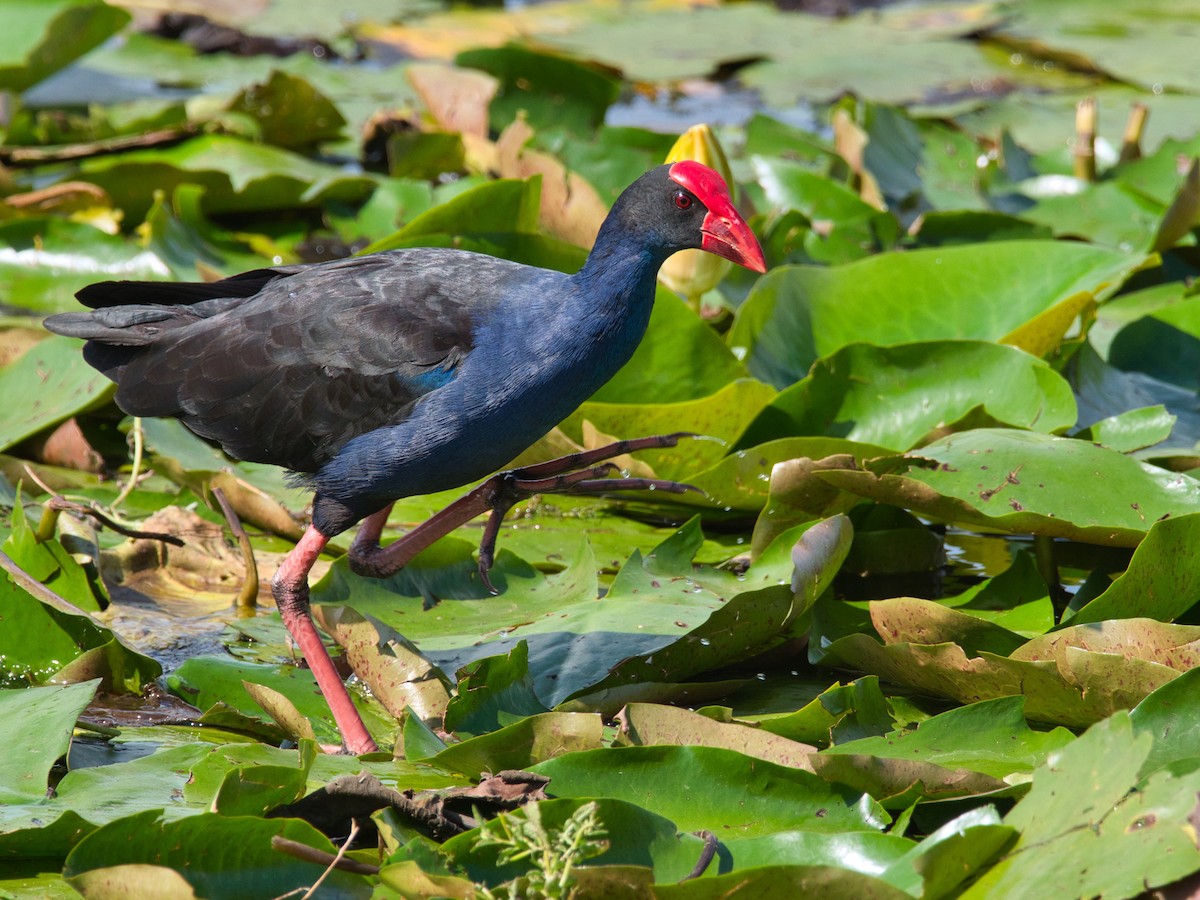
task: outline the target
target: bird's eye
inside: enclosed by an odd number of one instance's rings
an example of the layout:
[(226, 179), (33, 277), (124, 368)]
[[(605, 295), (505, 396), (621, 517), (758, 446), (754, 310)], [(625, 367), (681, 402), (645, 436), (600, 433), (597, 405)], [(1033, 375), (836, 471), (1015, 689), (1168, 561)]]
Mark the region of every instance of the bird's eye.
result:
[(689, 209), (692, 205), (693, 201), (692, 197), (683, 191), (677, 191), (674, 195), (674, 202), (678, 209), (685, 210)]

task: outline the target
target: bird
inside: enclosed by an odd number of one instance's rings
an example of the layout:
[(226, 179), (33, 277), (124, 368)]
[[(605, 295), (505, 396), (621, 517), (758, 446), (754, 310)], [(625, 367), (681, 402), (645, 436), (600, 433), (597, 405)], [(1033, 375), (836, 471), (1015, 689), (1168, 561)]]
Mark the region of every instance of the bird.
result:
[[(115, 402), (128, 416), (177, 418), (193, 432), (241, 460), (281, 465), (313, 494), (311, 523), (271, 580), (281, 618), (318, 681), (348, 752), (357, 755), (377, 750), (315, 628), (309, 608), (308, 573), (329, 540), (361, 522), (349, 554), (353, 571), (377, 577), (393, 573), (440, 536), (486, 510), (501, 511), (534, 492), (650, 486), (645, 480), (603, 478), (612, 469), (601, 461), (633, 448), (671, 445), (679, 434), (638, 439), (495, 475), (435, 517), (384, 548), (378, 541), (394, 500), (464, 486), (498, 472), (578, 407), (630, 359), (648, 327), (659, 266), (676, 251), (700, 248), (760, 273), (767, 270), (761, 247), (718, 172), (687, 159), (650, 169), (623, 191), (612, 206), (581, 269), (570, 275), (458, 249), (420, 248), (378, 252), (329, 262), (265, 267), (212, 282), (103, 281), (84, 288), (75, 296), (89, 311), (50, 315), (43, 324), (53, 333), (84, 339), (83, 359), (116, 384)], [(492, 515), (479, 556), (485, 578), (500, 517)]]

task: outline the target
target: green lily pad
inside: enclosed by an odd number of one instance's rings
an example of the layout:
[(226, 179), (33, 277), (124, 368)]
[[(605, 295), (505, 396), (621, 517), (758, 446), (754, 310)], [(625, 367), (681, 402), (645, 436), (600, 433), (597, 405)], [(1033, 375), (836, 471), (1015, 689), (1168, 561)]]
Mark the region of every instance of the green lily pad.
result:
[[(1142, 257), (1077, 243), (1034, 241), (994, 242), (883, 254), (835, 268), (781, 267), (760, 279), (740, 310), (727, 340), (755, 376), (782, 387), (801, 379), (818, 358), (828, 356), (847, 344), (862, 342), (885, 346), (916, 341), (962, 339), (1005, 341), (1039, 355), (1055, 348), (1079, 311), (1095, 300), (1107, 296), (1142, 264)], [(1003, 302), (995, 292), (1003, 284)]]
[(750, 900), (761, 897), (838, 896), (860, 898), (864, 900), (903, 900), (910, 895), (876, 878), (840, 866), (764, 866), (682, 884), (655, 886), (655, 896), (667, 900)]
[(922, 761), (953, 769), (963, 769), (1001, 779), (1029, 772), (1043, 764), (1050, 754), (1075, 740), (1075, 736), (1065, 728), (1034, 732), (1027, 724), (1024, 715), (1025, 698), (1016, 696), (978, 702), (934, 716), (922, 723), (913, 731), (899, 731), (883, 736), (863, 738), (829, 747), (818, 755), (823, 759), (842, 755), (869, 756), (881, 759)]
[(1116, 6), (1098, 5), (1082, 0), (1065, 0), (1061, 2), (1035, 2), (1022, 6), (1019, 15), (1003, 21), (994, 31), (1010, 46), (1029, 50), (1042, 57), (1068, 59), (1072, 64), (1096, 68), (1118, 79), (1160, 92), (1166, 87), (1193, 92), (1200, 90), (1200, 76), (1188, 65), (1193, 58), (1189, 32), (1197, 23), (1196, 10), (1185, 2), (1133, 3)]
[(1136, 546), (1157, 520), (1200, 511), (1200, 482), (1183, 474), (1164, 471), (1089, 442), (1034, 433), (1000, 429), (977, 429), (938, 440), (911, 456), (873, 461), (870, 471), (829, 470), (819, 476), (842, 489), (948, 521), (1011, 532), (1033, 533), (1116, 546)]
[(1178, 676), (1178, 671), (1198, 663), (1196, 643), (1199, 630), (1193, 627), (1165, 625), (1147, 620), (1121, 620), (1063, 630), (1022, 644), (1009, 657), (984, 649), (968, 653), (952, 639), (959, 628), (968, 644), (979, 637), (977, 624), (929, 601), (902, 599), (871, 603), (872, 624), (885, 643), (861, 632), (838, 638), (822, 648), (820, 663), (879, 674), (881, 678), (933, 695), (947, 696), (964, 703), (1017, 695), (1027, 697), (1026, 714), (1030, 719), (1072, 726), (1090, 725), (1117, 710), (1130, 708), (1154, 690)]
[(799, 210), (814, 224), (804, 237), (804, 248), (811, 261), (833, 264), (848, 262), (894, 246), (900, 234), (900, 223), (890, 214), (873, 207), (844, 185), (816, 174), (798, 164), (781, 159), (754, 157), (752, 162), (756, 176), (768, 202), (777, 210)]
[(172, 192), (179, 184), (194, 183), (204, 187), (204, 212), (209, 214), (317, 207), (332, 201), (350, 202), (364, 200), (374, 189), (374, 181), (275, 147), (247, 142), (227, 135), (203, 135), (166, 149), (139, 150), (89, 159), (82, 164), (79, 177), (103, 188), (133, 223), (142, 220), (152, 205), (154, 191)]
[(710, 440), (681, 440), (676, 447), (644, 451), (640, 454), (661, 478), (686, 480), (686, 476), (714, 465), (741, 436), (745, 429), (776, 393), (768, 386), (752, 379), (741, 379), (730, 383), (709, 397), (672, 403), (629, 403), (617, 404), (588, 401), (564, 421), (562, 427), (573, 437), (580, 437), (582, 422), (588, 421), (603, 434), (621, 438), (630, 438), (689, 430)]
[(1029, 895), (1056, 896), (1133, 896), (1191, 874), (1200, 866), (1190, 824), (1200, 780), (1198, 771), (1179, 778), (1161, 771), (1139, 786), (1137, 777), (1154, 743), (1148, 733), (1135, 734), (1128, 715), (1117, 714), (1053, 755), (1034, 775), (1030, 792), (1005, 818), (1005, 824), (1018, 829), (1019, 839), (1003, 859), (960, 896), (970, 898)]
[[(825, 746), (844, 740), (854, 740), (864, 736), (885, 734), (893, 730), (897, 721), (875, 675), (865, 676), (846, 684), (836, 683), (795, 712), (757, 716), (739, 708), (738, 717), (755, 719), (762, 729), (797, 741)], [(732, 699), (740, 705), (750, 701), (749, 692), (741, 692)]]
[(5, 0), (3, 6), (4, 18), (9, 25), (0, 41), (0, 89), (21, 92), (52, 74), (99, 45), (130, 21), (129, 12), (96, 0)]
[(1074, 625), (1120, 618), (1154, 618), (1168, 623), (1192, 607), (1200, 593), (1200, 562), (1192, 551), (1200, 540), (1200, 514), (1190, 514), (1155, 522), (1134, 552), (1127, 569), (1109, 588), (1082, 607), (1064, 614), (1063, 625)]
[(31, 402), (6, 404), (0, 414), (0, 448), (6, 448), (77, 413), (104, 402), (111, 396), (111, 382), (83, 361), (77, 340), (55, 336), (38, 343), (13, 363), (0, 369), (0, 391), (6, 397), (29, 397)]
[(528, 645), (522, 640), (507, 655), (484, 658), (470, 663), (458, 672), (458, 689), (447, 705), (444, 729), (463, 738), (496, 730), (526, 716), (535, 715), (548, 711), (535, 695), (528, 668)]
[(608, 74), (566, 56), (546, 53), (515, 43), (498, 48), (483, 48), (461, 52), (456, 58), (457, 65), (488, 72), (499, 80), (499, 91), (489, 106), (489, 117), (492, 129), (499, 132), (515, 119), (520, 111), (525, 113), (534, 129), (558, 127), (580, 134), (588, 134), (602, 122), (607, 109), (620, 95), (620, 82)]
[(66, 755), (77, 718), (93, 697), (99, 682), (94, 681), (70, 685), (40, 687), (0, 691), (0, 708), (14, 735), (20, 735), (26, 752), (6, 755), (0, 774), (0, 796), (5, 804), (18, 804), (44, 800), (47, 791), (50, 768), (59, 758)]
[(1092, 440), (1118, 452), (1129, 453), (1156, 445), (1168, 439), (1177, 420), (1162, 404), (1130, 410), (1115, 416), (1111, 416), (1094, 423), (1073, 436)]
[(1150, 250), (1166, 209), (1117, 181), (1084, 186), (1080, 192), (1040, 199), (1031, 207), (1022, 211), (1022, 217), (1051, 228), (1056, 236), (1080, 238), (1126, 251)]
[[(1071, 378), (1078, 399), (1081, 422), (1095, 422), (1139, 408), (1160, 404), (1175, 419), (1168, 445), (1177, 449), (1190, 450), (1200, 441), (1200, 414), (1194, 405), (1195, 389), (1183, 387), (1136, 370), (1125, 372), (1106, 362), (1090, 344), (1086, 344), (1074, 355)], [(1144, 352), (1138, 364), (1159, 371), (1169, 369), (1182, 375), (1182, 366), (1173, 362), (1153, 362)]]
[(5, 285), (5, 302), (42, 314), (79, 310), (74, 294), (87, 285), (106, 278), (144, 280), (166, 279), (171, 271), (157, 254), (86, 224), (59, 218), (29, 217), (0, 223), (0, 279)]
[(993, 806), (988, 805), (975, 808), (953, 819), (935, 831), (887, 869), (881, 876), (884, 880), (913, 894), (928, 897), (950, 897), (954, 889), (991, 862), (1015, 840), (1016, 829), (1002, 824)]
[[(173, 822), (163, 820), (159, 811), (151, 810), (113, 822), (91, 833), (72, 850), (64, 869), (64, 876), (82, 892), (122, 890), (136, 895), (145, 889), (145, 866), (172, 868), (202, 895), (227, 894), (257, 895), (311, 886), (325, 869), (324, 864), (275, 851), (271, 838), (280, 837), (332, 854), (337, 852), (330, 841), (310, 824), (292, 819), (263, 819), (246, 816), (228, 817), (207, 813)], [(326, 873), (325, 889), (338, 898), (369, 897), (372, 889), (360, 876), (336, 870)]]
[(127, 762), (115, 767), (105, 766), (72, 770), (59, 782), (53, 798), (46, 798), (44, 788), (39, 797), (0, 805), (0, 852), (10, 856), (9, 848), (16, 851), (31, 845), (38, 846), (38, 856), (62, 859), (81, 838), (101, 824), (150, 809), (163, 810), (172, 818), (196, 814), (200, 808), (180, 799), (190, 776), (190, 768), (210, 751), (210, 745), (192, 743)]
[(568, 754), (533, 767), (533, 771), (551, 778), (550, 794), (555, 797), (610, 798), (626, 800), (672, 820), (683, 831), (706, 829), (733, 837), (745, 837), (799, 829), (823, 832), (881, 830), (886, 816), (870, 798), (841, 786), (828, 784), (810, 773), (752, 758), (728, 749), (708, 747), (655, 746), (615, 748)]
[(681, 679), (742, 657), (778, 636), (792, 614), (790, 543), (784, 538), (743, 576), (691, 563), (703, 537), (695, 519), (645, 557), (635, 552), (602, 600), (597, 600), (594, 558), (587, 542), (574, 542), (570, 555), (557, 560), (563, 571), (545, 575), (503, 550), (491, 575), (502, 593), (492, 598), (478, 580), (470, 543), (447, 538), (423, 553), (396, 576), (380, 580), (358, 578), (339, 560), (313, 591), (314, 603), (348, 605), (399, 630), (445, 671), (454, 671), (475, 659), (509, 651), (520, 639), (528, 642), (530, 670), (538, 699), (549, 707), (596, 688), (650, 679), (656, 659), (671, 678)]
[(500, 729), (452, 744), (426, 760), (429, 764), (477, 779), (483, 772), (497, 772), (509, 769), (526, 769), (559, 756), (577, 751), (587, 751), (600, 746), (603, 735), (603, 725), (598, 714), (566, 712), (548, 712), (524, 717)]
[(1154, 740), (1150, 753), (1142, 765), (1141, 774), (1145, 776), (1174, 762), (1199, 758), (1200, 718), (1197, 708), (1200, 697), (1196, 688), (1200, 681), (1200, 668), (1193, 668), (1155, 690), (1130, 711), (1130, 720), (1137, 734), (1150, 733)]
[(230, 112), (244, 114), (255, 123), (260, 138), (268, 144), (289, 148), (306, 146), (339, 138), (346, 121), (331, 100), (304, 79), (276, 69), (265, 82), (247, 87), (235, 97), (228, 107)]
[(1011, 566), (1003, 572), (957, 595), (941, 598), (938, 602), (957, 611), (994, 623), (1013, 633), (1026, 637), (1032, 637), (1046, 633), (1055, 625), (1055, 613), (1048, 586), (1038, 570), (1034, 559), (1028, 552), (1020, 551), (1015, 555)]
[(771, 733), (741, 724), (716, 722), (705, 716), (671, 707), (644, 703), (631, 703), (619, 715), (623, 737), (633, 746), (675, 745), (721, 747), (789, 767), (812, 771), (809, 759), (816, 748)]
[[(761, 412), (742, 440), (754, 444), (785, 434), (826, 434), (905, 451), (925, 438), (970, 417), (1043, 432), (1057, 432), (1073, 424), (1077, 413), (1069, 385), (1045, 363), (1016, 348), (979, 341), (939, 341), (881, 347), (853, 343), (816, 362), (805, 378), (783, 391)], [(945, 376), (948, 371), (958, 373), (951, 380)]]
[[(262, 718), (265, 714), (245, 689), (243, 682), (262, 684), (283, 695), (313, 724), (318, 739), (323, 743), (341, 744), (341, 737), (334, 724), (328, 707), (310, 671), (292, 666), (275, 666), (241, 662), (225, 656), (197, 656), (191, 658), (168, 676), (167, 682), (171, 690), (194, 705), (205, 709), (220, 701), (249, 716)], [(360, 697), (357, 704), (370, 732), (380, 738), (387, 736), (396, 729), (396, 722), (379, 704)]]

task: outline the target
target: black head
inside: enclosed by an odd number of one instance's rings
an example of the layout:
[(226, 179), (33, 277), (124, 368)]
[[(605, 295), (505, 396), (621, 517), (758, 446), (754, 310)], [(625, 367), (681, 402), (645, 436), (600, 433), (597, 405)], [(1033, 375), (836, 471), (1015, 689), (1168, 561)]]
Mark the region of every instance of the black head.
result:
[(688, 160), (656, 167), (642, 176), (623, 192), (614, 210), (623, 232), (643, 236), (665, 256), (682, 249), (703, 249), (759, 272), (767, 271), (762, 251), (752, 231), (734, 207), (726, 184), (718, 173), (698, 162)]

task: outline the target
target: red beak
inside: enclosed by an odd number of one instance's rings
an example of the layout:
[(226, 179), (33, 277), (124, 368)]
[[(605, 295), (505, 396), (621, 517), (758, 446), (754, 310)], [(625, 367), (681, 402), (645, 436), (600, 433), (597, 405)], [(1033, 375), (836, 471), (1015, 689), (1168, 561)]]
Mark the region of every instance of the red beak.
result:
[(702, 249), (758, 272), (765, 273), (767, 269), (762, 249), (751, 229), (734, 207), (726, 183), (717, 172), (702, 164), (691, 160), (686, 160), (673, 164), (669, 170), (669, 177), (693, 193), (707, 208), (708, 212), (702, 224)]
[(767, 269), (762, 249), (751, 229), (741, 216), (734, 211), (732, 216), (720, 216), (710, 211), (702, 223), (702, 249), (715, 254), (759, 273), (765, 273)]

